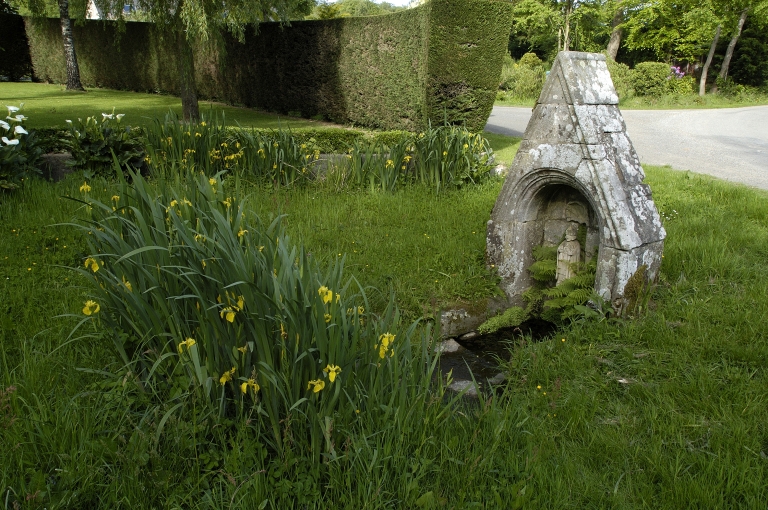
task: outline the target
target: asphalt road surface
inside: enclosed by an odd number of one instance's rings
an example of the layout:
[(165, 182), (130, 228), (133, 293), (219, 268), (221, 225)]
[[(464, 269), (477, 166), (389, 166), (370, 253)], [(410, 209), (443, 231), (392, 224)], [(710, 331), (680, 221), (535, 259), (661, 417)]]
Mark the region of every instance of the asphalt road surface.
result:
[[(742, 108), (688, 110), (622, 110), (628, 134), (642, 163), (654, 165), (669, 165), (676, 169), (701, 173), (763, 189), (768, 189), (768, 105)], [(531, 112), (531, 108), (511, 107), (494, 107), (485, 129), (495, 133), (523, 137)]]

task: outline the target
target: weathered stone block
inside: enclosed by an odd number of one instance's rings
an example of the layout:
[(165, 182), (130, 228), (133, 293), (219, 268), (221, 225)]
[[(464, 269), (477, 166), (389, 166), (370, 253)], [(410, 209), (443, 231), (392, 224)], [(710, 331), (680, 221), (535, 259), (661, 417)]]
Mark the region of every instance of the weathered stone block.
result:
[(569, 225), (581, 225), (587, 228), (585, 252), (589, 258), (597, 254), (598, 265), (595, 288), (605, 298), (620, 308), (627, 280), (644, 264), (647, 278), (655, 279), (660, 265), (665, 233), (648, 186), (643, 184), (644, 174), (635, 151), (626, 133), (626, 126), (617, 105), (618, 101), (603, 55), (562, 51), (557, 57), (526, 130), (525, 136), (493, 210), (487, 233), (487, 258), (497, 269), (510, 304), (519, 304), (521, 294), (532, 284), (527, 268), (533, 263), (532, 250), (542, 244), (555, 246), (560, 243)]

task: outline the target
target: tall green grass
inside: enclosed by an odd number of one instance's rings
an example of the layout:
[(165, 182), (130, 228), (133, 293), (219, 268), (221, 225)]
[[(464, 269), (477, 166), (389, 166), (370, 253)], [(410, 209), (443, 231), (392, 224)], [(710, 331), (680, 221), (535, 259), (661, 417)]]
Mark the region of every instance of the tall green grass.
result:
[(166, 175), (198, 171), (210, 176), (225, 170), (257, 184), (270, 184), (276, 187), (290, 187), (306, 184), (313, 180), (324, 181), (336, 190), (363, 187), (392, 191), (409, 184), (428, 186), (436, 190), (478, 183), (488, 179), (494, 162), (493, 150), (482, 136), (454, 126), (429, 127), (421, 133), (392, 133), (396, 137), (385, 143), (382, 139), (358, 140), (348, 146), (343, 157), (328, 155), (320, 162), (320, 151), (298, 141), (290, 130), (274, 130), (267, 132), (239, 129), (227, 130), (223, 117), (204, 117), (200, 123), (183, 123), (172, 113), (146, 129), (145, 145), (148, 156), (146, 160), (152, 173)]

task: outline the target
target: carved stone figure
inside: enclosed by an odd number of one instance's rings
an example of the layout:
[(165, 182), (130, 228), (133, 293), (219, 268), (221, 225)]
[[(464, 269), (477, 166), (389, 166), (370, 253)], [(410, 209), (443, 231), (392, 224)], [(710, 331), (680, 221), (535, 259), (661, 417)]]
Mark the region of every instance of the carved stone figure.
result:
[(572, 224), (568, 226), (565, 235), (565, 239), (559, 246), (557, 252), (557, 260), (556, 283), (558, 286), (565, 280), (569, 279), (575, 275), (575, 267), (580, 261), (581, 247), (577, 237), (578, 228), (576, 224)]

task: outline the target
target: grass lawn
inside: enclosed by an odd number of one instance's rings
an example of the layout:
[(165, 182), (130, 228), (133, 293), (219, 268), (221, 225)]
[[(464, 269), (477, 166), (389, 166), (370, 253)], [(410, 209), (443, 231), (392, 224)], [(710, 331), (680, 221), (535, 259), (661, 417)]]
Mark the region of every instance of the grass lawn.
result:
[[(144, 125), (150, 123), (155, 118), (162, 118), (170, 109), (181, 115), (181, 101), (176, 96), (108, 90), (110, 89), (89, 89), (85, 92), (66, 91), (63, 85), (24, 82), (18, 83), (0, 82), (0, 106), (25, 104), (22, 113), (30, 119), (26, 123), (27, 127), (35, 128), (46, 127), (66, 127), (65, 120), (95, 116), (101, 120), (101, 113), (111, 113), (114, 107), (116, 113), (125, 113), (124, 121), (129, 125)], [(312, 120), (276, 115), (245, 108), (239, 108), (200, 100), (200, 112), (205, 115), (213, 108), (217, 112), (224, 111), (228, 124), (268, 128), (281, 128), (317, 127), (328, 124)]]
[[(505, 369), (509, 381), (504, 394), (486, 407), (468, 407), (441, 426), (426, 423), (388, 444), (386, 459), (361, 446), (356, 455), (372, 466), (356, 483), (368, 482), (370, 493), (349, 486), (344, 474), (331, 470), (324, 481), (303, 479), (301, 470), (284, 470), (281, 489), (266, 475), (257, 475), (277, 508), (279, 491), (307, 486), (325, 496), (310, 506), (321, 508), (337, 504), (345, 508), (414, 506), (417, 497), (430, 493), (449, 508), (499, 508), (498, 503), (518, 500), (528, 508), (654, 507), (764, 508), (767, 500), (768, 407), (766, 403), (768, 344), (768, 219), (768, 197), (765, 193), (667, 169), (650, 167), (646, 170), (668, 232), (664, 261), (651, 312), (639, 320), (577, 323), (540, 343), (518, 338)], [(104, 443), (111, 425), (99, 422), (101, 402), (82, 393), (103, 378), (86, 370), (110, 369), (116, 359), (108, 347), (88, 340), (66, 341), (85, 296), (79, 277), (73, 271), (87, 254), (81, 237), (61, 224), (78, 214), (77, 204), (60, 197), (78, 194), (79, 179), (73, 177), (59, 184), (35, 183), (16, 195), (2, 198), (0, 242), (6, 247), (0, 265), (0, 293), (3, 297), (0, 389), (14, 387), (12, 405), (0, 414), (2, 443), (17, 446), (0, 450), (0, 483), (16, 497), (38, 494), (40, 503), (76, 506), (97, 502), (114, 506), (163, 506), (217, 507), (205, 494), (212, 493), (229, 502), (237, 487), (226, 482), (227, 471), (191, 474), (187, 459), (151, 449), (143, 462), (128, 443)], [(250, 200), (264, 214), (287, 213), (289, 232), (326, 261), (346, 252), (350, 270), (363, 283), (397, 290), (401, 303), (412, 316), (424, 314), (431, 300), (469, 299), (490, 291), (493, 278), (484, 269), (482, 227), (500, 186), (496, 183), (437, 196), (411, 189), (396, 193), (331, 193), (309, 188), (278, 193), (255, 189)], [(165, 485), (169, 470), (198, 481)], [(237, 484), (252, 475), (234, 474)], [(72, 473), (65, 485), (62, 470)], [(109, 196), (109, 184), (98, 191)]]
[[(325, 459), (321, 467), (308, 465), (300, 453), (284, 458), (271, 457), (246, 431), (223, 443), (183, 434), (182, 422), (158, 432), (164, 416), (147, 395), (127, 390), (126, 379), (109, 377), (120, 365), (113, 348), (89, 325), (84, 338), (69, 338), (87, 295), (83, 277), (74, 271), (89, 254), (83, 236), (65, 224), (88, 213), (65, 196), (79, 196), (82, 177), (74, 175), (57, 184), (35, 180), (14, 194), (0, 196), (0, 431), (0, 498), (29, 508), (223, 508), (663, 508), (765, 508), (768, 504), (768, 279), (768, 193), (666, 168), (644, 167), (668, 235), (659, 279), (649, 311), (640, 319), (576, 322), (547, 339), (510, 338), (510, 355), (501, 362), (508, 381), (497, 397), (476, 403), (430, 404), (427, 409), (404, 408), (393, 414), (393, 426), (348, 439), (337, 459)], [(497, 181), (438, 194), (414, 187), (395, 192), (331, 191), (318, 185), (277, 191), (261, 186), (247, 186), (250, 206), (265, 218), (286, 213), (287, 231), (325, 264), (346, 254), (347, 271), (364, 285), (397, 292), (398, 303), (410, 318), (427, 316), (440, 304), (476, 299), (494, 293), (495, 278), (484, 265), (484, 227), (502, 184)], [(510, 161), (520, 140), (494, 135), (488, 137), (500, 159)], [(93, 193), (109, 201), (114, 184), (93, 180)], [(287, 443), (292, 436), (288, 418), (285, 431)]]

